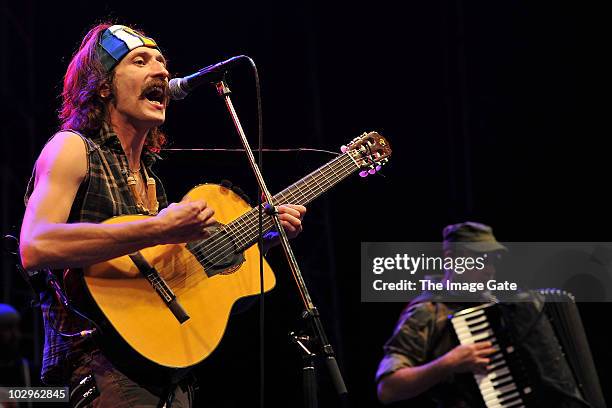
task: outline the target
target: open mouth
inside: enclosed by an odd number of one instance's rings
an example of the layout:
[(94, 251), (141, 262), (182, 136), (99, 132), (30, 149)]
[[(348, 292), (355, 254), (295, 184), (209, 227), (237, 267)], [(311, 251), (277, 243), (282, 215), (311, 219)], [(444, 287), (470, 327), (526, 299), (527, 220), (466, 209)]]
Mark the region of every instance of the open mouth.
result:
[(153, 86), (144, 91), (142, 96), (154, 105), (161, 107), (165, 106), (165, 89), (161, 86)]

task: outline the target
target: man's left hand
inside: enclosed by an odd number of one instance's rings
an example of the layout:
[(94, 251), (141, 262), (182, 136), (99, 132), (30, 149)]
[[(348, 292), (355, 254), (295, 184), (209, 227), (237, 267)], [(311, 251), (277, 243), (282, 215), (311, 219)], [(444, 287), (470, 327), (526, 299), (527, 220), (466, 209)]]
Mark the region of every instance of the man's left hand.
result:
[(277, 207), (281, 223), (289, 239), (293, 239), (294, 238), (301, 233), (303, 229), (302, 225), (302, 221), (307, 210), (304, 206), (300, 205), (286, 204)]
[[(288, 238), (293, 239), (303, 231), (302, 222), (307, 209), (301, 205), (285, 204), (277, 207), (281, 224), (283, 227)], [(271, 247), (278, 245), (280, 241), (277, 233), (274, 233), (274, 238), (267, 240), (264, 244), (264, 253)]]

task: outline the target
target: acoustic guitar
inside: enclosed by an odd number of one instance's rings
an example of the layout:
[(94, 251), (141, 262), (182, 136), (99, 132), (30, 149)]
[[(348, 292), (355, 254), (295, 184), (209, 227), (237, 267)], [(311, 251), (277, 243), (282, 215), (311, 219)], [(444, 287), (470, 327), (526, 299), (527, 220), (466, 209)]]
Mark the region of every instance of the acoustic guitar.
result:
[[(239, 299), (260, 293), (259, 248), (255, 244), (258, 240), (258, 208), (251, 208), (240, 196), (229, 189), (215, 184), (205, 184), (195, 187), (186, 196), (194, 200), (204, 199), (215, 211), (215, 218), (219, 223), (205, 240), (180, 244), (158, 245), (87, 267), (79, 277), (102, 315), (128, 345), (141, 356), (159, 365), (171, 368), (180, 368), (194, 365), (209, 356), (220, 342), (226, 327), (232, 307)], [(388, 161), (391, 151), (389, 143), (375, 131), (357, 137), (344, 148), (342, 154), (274, 196), (273, 204), (307, 204), (359, 169), (362, 175), (372, 174)], [(269, 292), (275, 285), (275, 275), (266, 261), (264, 267), (264, 290)], [(116, 216), (103, 223), (111, 224), (134, 221), (148, 217), (143, 215)], [(263, 231), (270, 231), (273, 227), (273, 220), (264, 214)]]

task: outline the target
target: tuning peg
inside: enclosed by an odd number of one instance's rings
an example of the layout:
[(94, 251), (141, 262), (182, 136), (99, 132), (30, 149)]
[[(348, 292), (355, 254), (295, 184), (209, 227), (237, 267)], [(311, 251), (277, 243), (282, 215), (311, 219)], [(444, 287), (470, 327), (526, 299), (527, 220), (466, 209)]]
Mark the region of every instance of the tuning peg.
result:
[(367, 177), (369, 175), (368, 171), (364, 170), (364, 171), (359, 172), (359, 176), (363, 178)]
[(340, 150), (342, 153), (346, 153), (347, 150), (348, 152), (348, 147), (346, 145), (342, 145), (340, 149)]

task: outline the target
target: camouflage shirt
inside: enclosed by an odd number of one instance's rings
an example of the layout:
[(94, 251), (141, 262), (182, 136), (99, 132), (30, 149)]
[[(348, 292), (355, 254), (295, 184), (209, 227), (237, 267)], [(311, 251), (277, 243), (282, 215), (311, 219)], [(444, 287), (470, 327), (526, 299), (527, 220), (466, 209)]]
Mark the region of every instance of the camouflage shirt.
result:
[[(455, 336), (448, 316), (472, 305), (464, 303), (445, 303), (424, 301), (409, 304), (401, 314), (392, 336), (384, 345), (384, 356), (380, 362), (376, 375), (376, 382), (389, 375), (405, 367), (417, 367), (428, 363), (442, 356), (459, 344)], [(451, 408), (484, 407), (479, 391), (471, 373), (453, 374), (433, 387), (420, 397), (435, 401), (438, 407)]]

